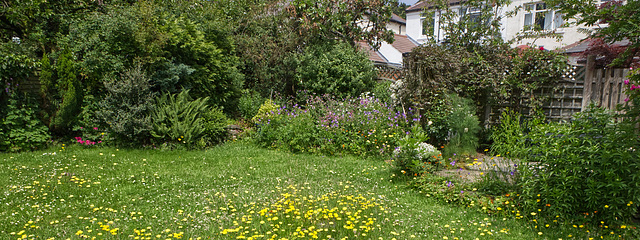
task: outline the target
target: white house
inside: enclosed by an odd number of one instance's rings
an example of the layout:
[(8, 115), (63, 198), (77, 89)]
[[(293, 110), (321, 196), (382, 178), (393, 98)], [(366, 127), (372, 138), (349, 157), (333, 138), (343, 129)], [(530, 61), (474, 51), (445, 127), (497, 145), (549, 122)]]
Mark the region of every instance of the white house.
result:
[[(581, 32), (577, 29), (585, 27), (572, 24), (568, 27), (565, 21), (562, 17), (562, 13), (552, 9), (543, 2), (539, 0), (513, 0), (511, 4), (496, 11), (503, 15), (516, 9), (521, 8), (515, 15), (503, 18), (501, 22), (501, 31), (503, 39), (508, 40), (512, 39), (519, 33), (529, 26), (535, 26), (541, 29), (552, 31), (562, 36), (561, 40), (551, 38), (527, 39), (514, 43), (514, 47), (520, 45), (527, 45), (531, 44), (549, 49), (561, 48), (577, 42), (588, 37), (585, 33)], [(406, 13), (407, 35), (416, 41), (421, 44), (428, 41), (428, 36), (434, 36), (438, 42), (442, 41), (445, 37), (439, 17), (439, 12), (427, 0), (423, 0), (406, 9)], [(459, 14), (478, 14), (478, 10), (471, 8), (467, 8), (461, 5), (465, 0), (448, 0), (452, 10), (459, 12)], [(593, 1), (605, 2), (610, 0), (595, 0)]]

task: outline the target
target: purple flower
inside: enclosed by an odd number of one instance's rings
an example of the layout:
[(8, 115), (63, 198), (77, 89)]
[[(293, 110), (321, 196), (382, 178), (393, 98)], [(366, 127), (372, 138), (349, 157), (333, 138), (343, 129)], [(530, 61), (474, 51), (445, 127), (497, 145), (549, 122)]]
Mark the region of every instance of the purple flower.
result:
[(625, 85), (629, 85), (630, 82), (629, 79), (625, 79), (624, 82)]

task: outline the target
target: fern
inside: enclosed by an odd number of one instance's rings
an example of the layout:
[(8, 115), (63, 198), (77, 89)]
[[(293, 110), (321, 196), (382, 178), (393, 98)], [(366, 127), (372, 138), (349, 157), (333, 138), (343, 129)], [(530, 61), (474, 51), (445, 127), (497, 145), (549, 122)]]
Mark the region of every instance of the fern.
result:
[(204, 120), (203, 115), (211, 109), (207, 104), (208, 98), (200, 98), (193, 100), (189, 95), (189, 91), (184, 91), (178, 94), (164, 94), (156, 99), (156, 108), (152, 115), (153, 127), (150, 134), (159, 142), (180, 142), (194, 144), (202, 138), (205, 134)]

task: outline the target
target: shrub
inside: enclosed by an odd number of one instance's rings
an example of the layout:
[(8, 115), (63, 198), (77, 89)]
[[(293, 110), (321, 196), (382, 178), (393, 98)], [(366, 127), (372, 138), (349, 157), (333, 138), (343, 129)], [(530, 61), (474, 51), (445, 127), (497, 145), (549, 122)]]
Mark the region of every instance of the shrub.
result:
[(238, 109), (241, 117), (245, 119), (250, 119), (257, 115), (261, 105), (264, 103), (265, 99), (257, 92), (249, 89), (244, 89), (238, 103)]
[(480, 123), (476, 115), (475, 106), (471, 100), (462, 98), (456, 95), (451, 95), (450, 98), (452, 103), (454, 103), (452, 112), (449, 116), (448, 120), (450, 129), (450, 139), (444, 150), (447, 155), (453, 155), (453, 153), (461, 155), (472, 155), (476, 153), (476, 150), (479, 145), (479, 140), (478, 135), (481, 129)]
[(229, 120), (220, 108), (216, 107), (211, 107), (210, 109), (202, 114), (203, 121), (204, 135), (205, 143), (210, 144), (215, 144), (221, 142), (225, 139), (227, 132), (225, 128), (227, 125)]
[(108, 133), (109, 137), (115, 144), (128, 146), (139, 145), (149, 142), (152, 123), (149, 115), (154, 108), (153, 101), (153, 95), (150, 89), (149, 78), (142, 71), (140, 65), (123, 73), (120, 77), (112, 78), (105, 82), (105, 86), (107, 94), (103, 100), (98, 103), (99, 109), (95, 114), (101, 123), (108, 127)]
[(274, 115), (278, 110), (281, 106), (274, 104), (272, 100), (268, 99), (261, 105), (260, 106), (256, 114), (253, 116), (252, 121), (255, 123), (261, 123), (264, 121), (268, 121), (272, 118), (270, 116)]
[(397, 169), (403, 173), (416, 176), (434, 172), (440, 163), (441, 153), (432, 145), (425, 143), (428, 139), (428, 137), (419, 125), (415, 125), (412, 129), (411, 133), (406, 135), (398, 140), (398, 146), (393, 153), (394, 162)]
[(371, 93), (381, 101), (387, 103), (391, 103), (391, 93), (392, 95), (391, 89), (392, 81), (377, 81)]
[(193, 100), (189, 95), (189, 91), (184, 91), (178, 94), (164, 94), (156, 98), (155, 103), (155, 108), (151, 115), (153, 126), (150, 132), (156, 143), (184, 143), (188, 146), (191, 146), (199, 141), (205, 134), (204, 120), (203, 115), (210, 110), (207, 104), (208, 98), (200, 98)]
[(255, 139), (261, 146), (279, 148), (296, 152), (310, 152), (330, 155), (339, 154), (350, 154), (362, 156), (390, 156), (397, 145), (397, 138), (405, 134), (414, 119), (407, 119), (406, 115), (396, 111), (390, 106), (371, 96), (363, 95), (357, 98), (348, 98), (343, 101), (338, 101), (328, 97), (312, 97), (304, 107), (296, 104), (289, 104), (282, 107), (278, 107), (269, 101), (265, 102), (256, 118), (258, 129)]
[(512, 158), (523, 158), (526, 147), (526, 134), (530, 132), (535, 127), (542, 124), (545, 118), (539, 118), (539, 117), (527, 119), (521, 114), (508, 108), (500, 114), (500, 123), (497, 125), (492, 127), (490, 138), (492, 142), (491, 149), (491, 153), (494, 155), (500, 155)]
[(338, 98), (351, 97), (357, 97), (362, 93), (373, 89), (376, 73), (372, 63), (364, 53), (346, 44), (326, 43), (312, 46), (306, 49), (305, 53), (298, 57), (299, 63), (296, 77), (302, 88), (316, 94), (329, 94)]
[(80, 113), (83, 100), (83, 90), (82, 85), (78, 79), (74, 65), (70, 51), (66, 51), (60, 55), (56, 63), (58, 80), (56, 86), (62, 99), (60, 104), (57, 108), (49, 127), (55, 132), (60, 134), (68, 132), (77, 119), (76, 118)]
[(530, 164), (520, 167), (521, 174), (522, 202), (526, 211), (532, 211), (551, 217), (575, 218), (598, 225), (603, 221), (605, 225), (611, 225), (630, 218), (637, 211), (637, 205), (640, 200), (640, 164), (635, 129), (627, 125), (614, 123), (612, 115), (592, 105), (589, 109), (576, 115), (571, 125), (556, 124), (542, 125), (535, 128), (527, 136), (531, 142), (531, 146), (524, 158)]
[(37, 117), (38, 108), (34, 101), (29, 99), (24, 99), (17, 97), (18, 93), (12, 93), (4, 110), (0, 114), (3, 117), (0, 122), (0, 151), (9, 151), (14, 152), (19, 151), (40, 149), (45, 146), (47, 141), (51, 139), (48, 129)]
[(92, 95), (86, 95), (83, 99), (82, 109), (80, 114), (77, 118), (78, 120), (76, 124), (72, 129), (74, 133), (76, 133), (75, 141), (80, 144), (89, 145), (101, 144), (107, 138), (107, 134), (108, 130), (106, 124), (102, 123), (99, 118), (96, 117), (96, 114), (100, 109), (99, 103), (96, 98)]

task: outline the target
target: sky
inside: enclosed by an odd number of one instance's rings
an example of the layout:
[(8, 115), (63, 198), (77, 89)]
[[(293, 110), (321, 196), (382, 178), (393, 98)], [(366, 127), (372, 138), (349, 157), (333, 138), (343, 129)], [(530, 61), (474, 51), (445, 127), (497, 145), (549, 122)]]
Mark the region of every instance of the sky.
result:
[(405, 3), (409, 5), (411, 5), (415, 4), (418, 0), (399, 0), (399, 2), (401, 2)]

